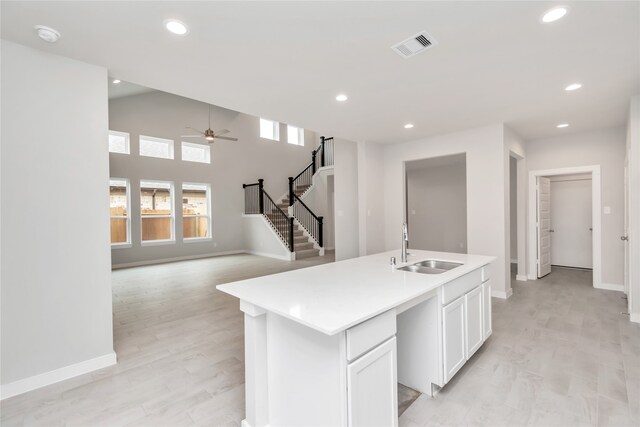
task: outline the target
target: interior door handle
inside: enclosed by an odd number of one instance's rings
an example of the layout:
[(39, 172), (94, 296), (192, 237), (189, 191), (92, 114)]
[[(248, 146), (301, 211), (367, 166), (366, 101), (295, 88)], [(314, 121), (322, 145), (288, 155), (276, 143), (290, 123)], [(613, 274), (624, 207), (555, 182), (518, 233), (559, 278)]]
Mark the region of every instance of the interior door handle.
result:
[(623, 241), (628, 241), (628, 236), (622, 236), (619, 238)]
[(554, 232), (555, 230), (554, 229), (550, 229), (549, 232)]

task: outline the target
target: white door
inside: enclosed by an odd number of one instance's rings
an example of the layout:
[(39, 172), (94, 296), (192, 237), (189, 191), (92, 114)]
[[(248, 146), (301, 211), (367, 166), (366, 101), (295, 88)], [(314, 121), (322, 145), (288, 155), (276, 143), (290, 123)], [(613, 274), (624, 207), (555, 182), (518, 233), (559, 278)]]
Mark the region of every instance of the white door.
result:
[(465, 323), (466, 327), (465, 342), (465, 358), (468, 360), (481, 346), (484, 340), (483, 321), (483, 301), (482, 286), (479, 286), (465, 295)]
[(465, 312), (464, 307), (465, 297), (463, 296), (443, 307), (443, 352), (444, 374), (444, 382), (447, 383), (464, 364), (466, 362), (465, 351)]
[(545, 177), (538, 177), (537, 180), (537, 268), (538, 272), (537, 277), (540, 278), (551, 272), (551, 250), (550, 223), (551, 219), (550, 212), (551, 205), (550, 200), (550, 179)]
[(483, 339), (485, 340), (491, 335), (492, 331), (492, 312), (491, 281), (489, 280), (482, 284), (483, 313)]
[[(629, 271), (630, 267), (629, 256), (629, 247), (627, 238), (629, 227), (629, 200), (630, 196), (629, 175), (629, 151), (627, 147), (625, 160), (624, 175), (624, 235), (621, 237), (625, 243), (624, 248), (624, 291), (625, 295), (629, 296)], [(628, 300), (629, 306), (627, 311), (631, 312), (630, 304), (631, 300), (629, 297)]]
[(593, 265), (592, 260), (592, 182), (590, 176), (568, 180), (551, 181), (551, 221), (553, 233), (551, 240), (551, 265), (591, 269)]
[(349, 427), (385, 427), (398, 425), (397, 400), (397, 379), (396, 362), (397, 358), (396, 341), (394, 337), (370, 351), (352, 363), (347, 366), (348, 409)]

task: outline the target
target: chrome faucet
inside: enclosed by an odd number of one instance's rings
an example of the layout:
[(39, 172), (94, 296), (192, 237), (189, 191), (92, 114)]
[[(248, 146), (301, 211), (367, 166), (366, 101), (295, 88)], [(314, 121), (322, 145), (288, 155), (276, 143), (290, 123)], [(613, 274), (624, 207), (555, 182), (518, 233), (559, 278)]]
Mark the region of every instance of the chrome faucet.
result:
[(408, 246), (408, 231), (407, 224), (405, 221), (402, 226), (402, 239), (401, 258), (401, 262), (405, 263), (407, 262), (407, 258), (408, 252), (407, 254)]

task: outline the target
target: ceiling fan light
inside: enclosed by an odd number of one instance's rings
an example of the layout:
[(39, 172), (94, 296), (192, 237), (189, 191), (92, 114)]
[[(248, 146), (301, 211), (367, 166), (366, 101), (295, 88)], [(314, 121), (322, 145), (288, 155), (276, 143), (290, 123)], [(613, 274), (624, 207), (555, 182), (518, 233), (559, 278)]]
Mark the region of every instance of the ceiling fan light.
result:
[(211, 141), (215, 138), (212, 136), (206, 136), (205, 139)]

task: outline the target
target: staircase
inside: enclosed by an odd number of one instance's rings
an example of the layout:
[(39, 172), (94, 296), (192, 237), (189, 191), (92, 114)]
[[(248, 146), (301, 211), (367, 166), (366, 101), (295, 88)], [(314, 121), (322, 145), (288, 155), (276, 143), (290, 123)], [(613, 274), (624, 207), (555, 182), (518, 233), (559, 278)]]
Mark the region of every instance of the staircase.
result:
[(320, 167), (333, 166), (333, 138), (321, 137), (320, 147), (312, 152), (312, 161), (297, 177), (289, 177), (289, 192), (276, 204), (264, 189), (264, 180), (260, 179), (255, 184), (243, 184), (245, 195), (245, 214), (262, 214), (288, 249), (295, 254), (295, 259), (301, 259), (324, 254), (323, 245), (323, 229), (322, 218), (315, 215), (304, 203), (301, 199), (302, 195), (312, 186), (313, 176)]

